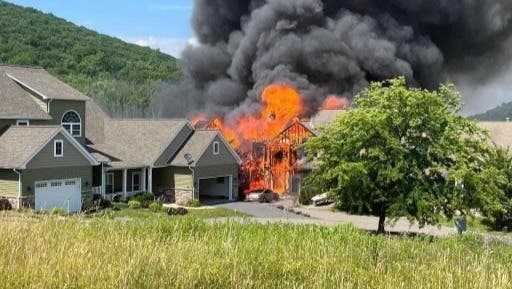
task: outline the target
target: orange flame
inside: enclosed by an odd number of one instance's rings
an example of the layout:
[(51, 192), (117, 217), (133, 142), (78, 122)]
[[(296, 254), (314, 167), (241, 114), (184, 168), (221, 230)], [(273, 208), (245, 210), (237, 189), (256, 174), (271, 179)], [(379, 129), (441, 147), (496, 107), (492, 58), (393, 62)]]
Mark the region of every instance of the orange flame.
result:
[[(291, 86), (283, 84), (274, 84), (267, 87), (262, 94), (262, 108), (259, 114), (242, 116), (228, 123), (220, 117), (207, 121), (206, 115), (199, 115), (192, 119), (193, 124), (208, 129), (217, 129), (221, 131), (231, 144), (241, 155), (244, 161), (241, 168), (245, 175), (239, 177), (248, 179), (249, 183), (245, 184), (245, 192), (260, 189), (271, 188), (280, 193), (284, 193), (288, 184), (288, 172), (292, 169), (291, 165), (293, 157), (290, 144), (286, 144), (271, 142), (292, 120), (298, 121), (298, 119), (305, 111), (300, 93)], [(254, 143), (265, 143), (265, 151), (261, 154), (254, 154)]]
[(349, 102), (348, 99), (340, 97), (334, 95), (330, 95), (324, 102), (322, 108), (322, 109), (327, 110), (336, 110), (345, 109), (349, 106)]

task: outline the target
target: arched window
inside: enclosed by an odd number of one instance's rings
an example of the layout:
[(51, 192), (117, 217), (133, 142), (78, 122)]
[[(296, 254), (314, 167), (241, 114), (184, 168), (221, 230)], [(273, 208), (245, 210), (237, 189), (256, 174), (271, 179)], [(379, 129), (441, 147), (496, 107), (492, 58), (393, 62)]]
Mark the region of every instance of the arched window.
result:
[(62, 124), (63, 128), (67, 130), (72, 136), (77, 137), (81, 137), (81, 121), (80, 117), (77, 113), (73, 111), (70, 111), (65, 113), (62, 119)]

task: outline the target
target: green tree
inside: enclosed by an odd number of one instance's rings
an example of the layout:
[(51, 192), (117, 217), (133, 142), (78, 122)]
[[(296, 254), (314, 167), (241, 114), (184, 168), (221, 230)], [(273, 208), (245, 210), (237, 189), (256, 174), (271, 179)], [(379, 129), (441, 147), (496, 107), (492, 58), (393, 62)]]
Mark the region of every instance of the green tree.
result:
[(503, 183), (501, 187), (504, 193), (500, 201), (502, 205), (501, 209), (492, 211), (490, 213), (487, 217), (486, 223), (493, 229), (498, 230), (502, 230), (505, 228), (512, 229), (512, 153), (507, 149), (497, 148), (490, 159), (490, 165), (494, 166), (503, 173), (506, 178), (506, 182)]
[(473, 122), (458, 114), (462, 106), (459, 93), (451, 86), (442, 86), (436, 91), (407, 88), (405, 78), (400, 78), (389, 81), (373, 83), (355, 98), (355, 109), (349, 110), (330, 125), (326, 127), (318, 137), (312, 138), (305, 144), (309, 154), (319, 165), (306, 180), (306, 188), (322, 192), (330, 192), (335, 198), (340, 209), (353, 213), (375, 215), (379, 217), (378, 233), (383, 233), (386, 218), (397, 219), (405, 216), (411, 221), (417, 221), (420, 225), (437, 224), (445, 217), (451, 218), (457, 210), (468, 215), (476, 208), (486, 213), (500, 209), (501, 185), (505, 180), (501, 172), (493, 166), (486, 165), (493, 148), (488, 143), (488, 135)]

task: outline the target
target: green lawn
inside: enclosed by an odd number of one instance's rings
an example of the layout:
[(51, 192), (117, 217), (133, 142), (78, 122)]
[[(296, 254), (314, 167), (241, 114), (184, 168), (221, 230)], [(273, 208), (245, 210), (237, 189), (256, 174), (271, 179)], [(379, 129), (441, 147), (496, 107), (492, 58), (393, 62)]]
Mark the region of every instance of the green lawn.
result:
[[(272, 225), (246, 224), (235, 222), (209, 224), (202, 220), (204, 212), (193, 212), (187, 217), (174, 217), (142, 211), (119, 211), (119, 219), (110, 215), (91, 217), (76, 216), (64, 217), (0, 212), (0, 288), (235, 288), (494, 288), (512, 288), (512, 247), (499, 243), (483, 243), (480, 236), (470, 234), (439, 239), (375, 236), (361, 231), (349, 225), (330, 227), (276, 224)], [(220, 210), (210, 214), (223, 215)]]

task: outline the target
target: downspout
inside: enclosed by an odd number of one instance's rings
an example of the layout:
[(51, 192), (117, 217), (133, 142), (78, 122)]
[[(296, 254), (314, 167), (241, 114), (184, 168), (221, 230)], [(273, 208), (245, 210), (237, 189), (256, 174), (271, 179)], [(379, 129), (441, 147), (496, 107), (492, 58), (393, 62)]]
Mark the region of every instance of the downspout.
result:
[(52, 101), (52, 99), (49, 99), (47, 105), (47, 113), (50, 114), (50, 104)]
[(22, 189), (22, 177), (21, 172), (20, 172), (15, 169), (13, 169), (14, 172), (18, 174), (18, 188), (19, 192), (18, 193), (18, 209), (21, 209), (21, 205)]
[[(192, 189), (193, 195), (193, 199), (196, 199), (195, 194), (195, 172), (192, 168), (190, 164), (188, 166), (189, 169), (192, 173), (193, 188)], [(199, 200), (199, 195), (198, 198)]]

